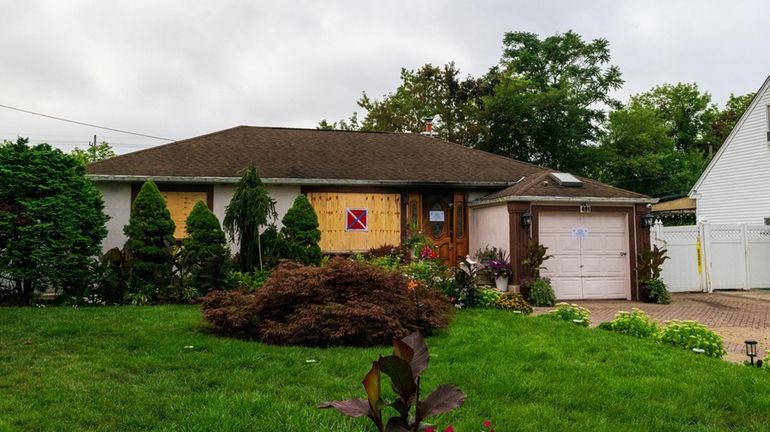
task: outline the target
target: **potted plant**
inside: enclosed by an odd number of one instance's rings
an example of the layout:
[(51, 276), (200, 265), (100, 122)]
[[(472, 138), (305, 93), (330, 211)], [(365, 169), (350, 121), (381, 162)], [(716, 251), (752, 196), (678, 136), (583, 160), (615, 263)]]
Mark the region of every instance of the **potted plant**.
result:
[(508, 283), (512, 273), (511, 265), (507, 251), (503, 249), (498, 249), (494, 258), (487, 263), (487, 266), (490, 270), (495, 281), (496, 288), (500, 291), (504, 292), (508, 290)]
[(477, 272), (478, 282), (481, 285), (491, 285), (495, 282), (491, 271), (488, 265), (490, 261), (494, 259), (497, 255), (498, 251), (496, 247), (487, 245), (482, 249), (478, 250), (475, 255), (475, 261), (479, 263), (480, 267), (479, 271)]
[(666, 255), (667, 249), (659, 249), (656, 244), (651, 250), (643, 250), (637, 257), (637, 269), (639, 281), (639, 289), (641, 300), (648, 303), (669, 304), (671, 300), (669, 293), (665, 284), (660, 278), (661, 274), (661, 267), (665, 260), (670, 258)]
[(542, 278), (540, 272), (547, 268), (542, 264), (552, 256), (547, 255), (547, 247), (534, 241), (530, 241), (527, 251), (527, 257), (521, 262), (529, 270), (529, 278), (521, 280), (521, 292), (530, 302), (534, 306), (553, 306), (556, 299), (554, 291), (548, 278)]

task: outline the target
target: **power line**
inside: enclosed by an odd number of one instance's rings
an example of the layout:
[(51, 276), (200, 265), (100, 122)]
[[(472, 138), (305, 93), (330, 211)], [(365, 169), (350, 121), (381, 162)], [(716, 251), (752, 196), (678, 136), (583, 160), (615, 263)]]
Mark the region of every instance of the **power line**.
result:
[(149, 138), (168, 141), (175, 141), (177, 140), (166, 138), (133, 132), (124, 130), (101, 126), (93, 124), (72, 120), (55, 116), (40, 113), (6, 105), (0, 104), (0, 107), (25, 113), (62, 121), (86, 126), (127, 134)]

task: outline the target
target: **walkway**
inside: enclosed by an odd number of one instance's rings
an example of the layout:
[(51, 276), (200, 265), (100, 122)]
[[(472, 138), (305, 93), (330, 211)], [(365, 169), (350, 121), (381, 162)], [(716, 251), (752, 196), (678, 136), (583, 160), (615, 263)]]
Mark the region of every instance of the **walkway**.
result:
[[(765, 350), (770, 350), (770, 291), (754, 290), (748, 292), (728, 292), (680, 294), (672, 294), (672, 304), (662, 305), (623, 301), (575, 301), (571, 302), (587, 308), (591, 311), (591, 325), (595, 326), (603, 322), (611, 321), (617, 312), (623, 310), (627, 311), (634, 307), (642, 310), (661, 323), (671, 319), (688, 320), (696, 320), (704, 324), (722, 336), (725, 340), (726, 360), (739, 362), (745, 360), (744, 340), (750, 338), (758, 341), (758, 352), (763, 358)], [(535, 314), (546, 313), (554, 308), (535, 308)]]

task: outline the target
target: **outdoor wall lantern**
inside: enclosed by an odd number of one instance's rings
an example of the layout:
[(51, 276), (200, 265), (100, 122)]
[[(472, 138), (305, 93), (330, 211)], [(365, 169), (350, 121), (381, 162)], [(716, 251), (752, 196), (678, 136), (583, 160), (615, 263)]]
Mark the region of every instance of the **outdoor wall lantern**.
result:
[(532, 214), (528, 211), (521, 215), (521, 223), (523, 228), (526, 228), (530, 226), (532, 222)]
[(653, 226), (655, 219), (655, 215), (654, 217), (651, 213), (647, 213), (641, 217), (642, 226), (645, 228), (650, 228)]
[(752, 339), (745, 340), (746, 355), (750, 357), (750, 363), (753, 367), (754, 363), (754, 359), (757, 355), (757, 341)]

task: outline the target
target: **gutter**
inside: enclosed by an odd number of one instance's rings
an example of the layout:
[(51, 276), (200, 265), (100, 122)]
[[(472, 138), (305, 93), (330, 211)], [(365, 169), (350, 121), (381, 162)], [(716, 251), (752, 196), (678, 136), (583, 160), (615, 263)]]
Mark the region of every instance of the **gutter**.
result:
[(626, 198), (588, 197), (570, 197), (548, 196), (509, 196), (486, 200), (481, 199), (468, 203), (468, 207), (484, 207), (500, 203), (515, 202), (536, 202), (559, 203), (563, 202), (572, 203), (626, 203), (631, 204), (642, 203), (653, 204), (659, 201), (657, 198)]
[[(496, 181), (471, 182), (465, 181), (416, 181), (394, 180), (369, 180), (347, 179), (319, 179), (287, 178), (261, 178), (264, 184), (344, 186), (445, 186), (467, 187), (500, 188), (509, 187), (517, 182)], [(234, 184), (239, 181), (241, 177), (200, 177), (178, 176), (155, 176), (87, 174), (88, 178), (95, 182), (143, 182), (149, 179), (159, 183), (195, 183)]]

